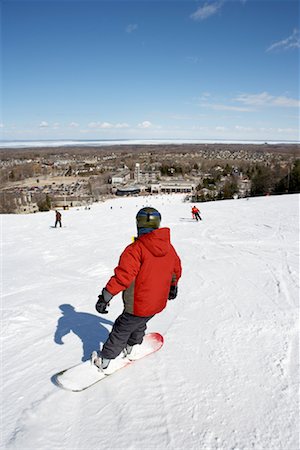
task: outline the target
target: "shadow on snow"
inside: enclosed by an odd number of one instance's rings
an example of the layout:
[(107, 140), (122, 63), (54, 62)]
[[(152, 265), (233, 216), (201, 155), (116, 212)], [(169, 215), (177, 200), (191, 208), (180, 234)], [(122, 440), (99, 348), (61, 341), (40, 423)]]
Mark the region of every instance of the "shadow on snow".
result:
[(82, 342), (83, 352), (82, 361), (85, 361), (89, 359), (93, 350), (99, 350), (100, 344), (105, 342), (107, 340), (109, 332), (104, 325), (113, 325), (113, 322), (110, 321), (98, 316), (89, 313), (77, 312), (73, 306), (69, 304), (64, 304), (59, 306), (62, 314), (58, 321), (54, 337), (55, 343), (60, 345), (64, 344), (62, 338), (71, 332), (77, 335)]

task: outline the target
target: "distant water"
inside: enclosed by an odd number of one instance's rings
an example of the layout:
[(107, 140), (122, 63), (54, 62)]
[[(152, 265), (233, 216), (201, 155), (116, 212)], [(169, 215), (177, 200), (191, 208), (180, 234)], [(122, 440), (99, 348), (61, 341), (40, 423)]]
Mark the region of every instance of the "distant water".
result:
[(176, 145), (187, 144), (212, 144), (216, 143), (233, 144), (254, 144), (261, 145), (266, 143), (270, 145), (281, 144), (300, 144), (300, 141), (276, 141), (268, 140), (270, 141), (247, 140), (222, 140), (214, 139), (208, 140), (168, 139), (161, 139), (135, 140), (129, 139), (131, 140), (29, 140), (20, 140), (18, 141), (0, 140), (0, 148), (8, 148), (49, 147), (54, 147), (87, 146), (98, 146), (125, 145), (163, 145), (172, 144)]

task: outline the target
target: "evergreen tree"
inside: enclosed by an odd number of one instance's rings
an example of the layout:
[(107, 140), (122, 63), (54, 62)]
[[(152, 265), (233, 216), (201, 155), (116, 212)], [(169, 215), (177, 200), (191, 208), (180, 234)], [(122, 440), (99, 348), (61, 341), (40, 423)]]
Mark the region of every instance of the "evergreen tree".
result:
[(300, 160), (296, 160), (292, 169), (293, 170), (289, 170), (288, 174), (284, 177), (276, 184), (275, 189), (274, 189), (276, 193), (293, 193), (300, 192)]
[(294, 166), (291, 172), (289, 181), (288, 186), (288, 192), (300, 192), (300, 159), (299, 159), (295, 161)]
[(238, 192), (238, 187), (236, 182), (234, 181), (227, 180), (225, 183), (223, 193), (223, 197), (224, 199), (228, 199), (233, 198), (233, 195)]
[(47, 193), (45, 198), (38, 201), (37, 204), (40, 212), (41, 211), (47, 211), (51, 210), (51, 200), (48, 194)]
[(262, 195), (268, 192), (273, 188), (274, 184), (274, 177), (273, 177), (271, 169), (267, 167), (263, 166), (258, 166), (258, 167), (254, 174), (251, 181), (252, 181), (251, 194), (253, 196)]

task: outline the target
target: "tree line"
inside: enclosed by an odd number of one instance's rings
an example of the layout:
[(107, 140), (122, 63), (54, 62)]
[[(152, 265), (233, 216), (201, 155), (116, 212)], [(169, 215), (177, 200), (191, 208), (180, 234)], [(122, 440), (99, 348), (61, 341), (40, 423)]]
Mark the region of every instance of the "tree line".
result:
[[(269, 194), (283, 194), (300, 193), (300, 159), (298, 159), (284, 168), (277, 165), (271, 166), (260, 164), (249, 165), (244, 174), (250, 182), (251, 187), (247, 195), (250, 196), (257, 196)], [(213, 170), (211, 175), (203, 179), (196, 188), (196, 194), (192, 201), (207, 201), (233, 198), (239, 192), (238, 179), (237, 175), (233, 172), (231, 167), (227, 164), (221, 173), (214, 174)], [(220, 183), (221, 178), (226, 176), (225, 183)], [(205, 194), (200, 191), (206, 190)]]

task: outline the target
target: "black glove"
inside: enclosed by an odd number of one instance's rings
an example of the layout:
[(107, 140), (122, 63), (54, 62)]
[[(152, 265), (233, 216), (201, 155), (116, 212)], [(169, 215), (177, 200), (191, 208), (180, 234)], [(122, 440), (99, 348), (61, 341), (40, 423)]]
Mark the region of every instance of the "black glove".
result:
[(102, 295), (101, 293), (98, 297), (98, 300), (95, 306), (96, 310), (101, 314), (107, 314), (108, 312), (107, 308), (109, 307), (109, 303), (113, 296), (114, 295), (110, 294), (105, 288), (102, 291)]
[(169, 293), (168, 299), (171, 300), (175, 299), (177, 297), (178, 289), (177, 285), (171, 285)]
[(107, 307), (108, 309), (109, 303), (110, 302), (106, 302), (102, 294), (101, 293), (98, 297), (98, 300), (95, 306), (96, 310), (101, 314), (107, 314), (108, 312)]

